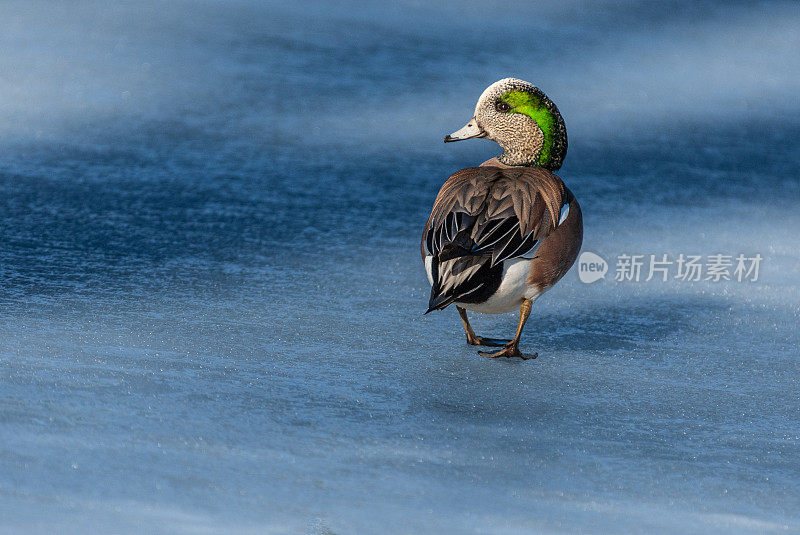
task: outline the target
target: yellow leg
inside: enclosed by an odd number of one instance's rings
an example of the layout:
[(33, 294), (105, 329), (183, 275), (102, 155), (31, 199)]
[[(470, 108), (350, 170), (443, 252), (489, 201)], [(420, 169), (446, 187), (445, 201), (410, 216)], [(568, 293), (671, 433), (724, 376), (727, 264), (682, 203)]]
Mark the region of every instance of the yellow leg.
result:
[(465, 309), (460, 307), (456, 306), (462, 321), (466, 335), (467, 343), (471, 345), (477, 345), (499, 347), (506, 345), (509, 341), (507, 340), (502, 340), (480, 337), (475, 334), (471, 326)]
[(501, 351), (494, 353), (487, 353), (479, 350), (480, 355), (490, 358), (505, 357), (518, 357), (524, 359), (536, 358), (538, 354), (529, 355), (525, 355), (520, 352), (518, 346), (521, 335), (526, 322), (530, 314), (532, 306), (532, 300), (526, 298), (521, 305), (518, 327), (514, 339), (507, 343)]

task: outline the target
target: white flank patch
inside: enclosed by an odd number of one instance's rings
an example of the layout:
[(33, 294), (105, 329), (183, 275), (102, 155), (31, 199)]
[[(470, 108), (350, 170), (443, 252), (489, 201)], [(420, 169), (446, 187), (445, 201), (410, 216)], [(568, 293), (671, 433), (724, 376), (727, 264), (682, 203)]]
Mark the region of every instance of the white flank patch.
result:
[(560, 217), (558, 223), (558, 225), (560, 225), (565, 221), (569, 214), (569, 204), (565, 204), (562, 208), (560, 213)]
[(429, 284), (432, 286), (433, 285), (432, 268), (432, 257), (431, 255), (427, 255), (424, 260), (424, 264), (428, 280), (429, 280)]
[(525, 282), (530, 270), (530, 260), (517, 258), (504, 261), (501, 284), (496, 292), (486, 301), (482, 303), (456, 303), (463, 308), (482, 313), (496, 314), (514, 311), (518, 309), (525, 298), (535, 299), (541, 293), (533, 287), (527, 288)]

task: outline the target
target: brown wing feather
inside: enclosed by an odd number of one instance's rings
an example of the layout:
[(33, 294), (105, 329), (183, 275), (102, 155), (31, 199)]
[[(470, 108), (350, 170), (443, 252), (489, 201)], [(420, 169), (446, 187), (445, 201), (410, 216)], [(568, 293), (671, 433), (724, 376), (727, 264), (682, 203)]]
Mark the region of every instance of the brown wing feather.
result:
[(461, 170), (452, 175), (443, 185), (434, 203), (432, 211), (423, 231), (420, 254), (425, 258), (425, 244), (429, 233), (441, 232), (441, 228), (450, 213), (462, 212), (475, 218), (471, 234), (473, 239), (490, 234), (491, 225), (509, 218), (516, 218), (521, 238), (530, 235), (537, 241), (543, 240), (557, 225), (565, 189), (563, 182), (557, 176), (542, 168), (534, 167), (501, 168), (497, 167), (476, 167)]

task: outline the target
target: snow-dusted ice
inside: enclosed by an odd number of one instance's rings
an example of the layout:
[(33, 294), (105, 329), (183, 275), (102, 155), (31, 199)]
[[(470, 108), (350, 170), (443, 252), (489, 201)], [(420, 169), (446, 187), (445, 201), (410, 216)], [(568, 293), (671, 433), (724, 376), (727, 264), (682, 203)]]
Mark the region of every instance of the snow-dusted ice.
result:
[[(7, 3), (0, 18), (0, 462), (0, 533), (416, 533), (800, 533), (800, 252), (800, 61), (800, 6), (790, 4), (553, 2), (537, 5), (481, 2), (367, 4), (226, 2)], [(429, 291), (417, 242), (437, 189), (451, 172), (491, 157), (497, 149), (487, 140), (442, 145), (442, 137), (468, 121), (481, 90), (504, 75), (529, 79), (554, 98), (566, 120), (571, 145), (560, 175), (582, 203), (585, 225), (584, 248), (609, 262), (605, 279), (584, 285), (575, 269), (536, 303), (520, 347), (541, 356), (533, 361), (490, 361), (465, 344), (455, 309), (424, 316)], [(762, 256), (758, 281), (681, 281), (672, 270), (669, 281), (614, 281), (620, 255), (733, 255)], [(478, 333), (507, 338), (517, 324), (515, 315), (473, 316)]]

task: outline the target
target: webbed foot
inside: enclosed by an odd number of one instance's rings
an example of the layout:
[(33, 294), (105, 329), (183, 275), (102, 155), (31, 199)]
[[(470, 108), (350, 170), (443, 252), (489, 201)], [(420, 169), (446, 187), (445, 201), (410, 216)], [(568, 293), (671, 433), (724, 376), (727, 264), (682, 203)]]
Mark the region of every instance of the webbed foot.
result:
[(505, 346), (511, 342), (510, 340), (499, 339), (489, 338), (477, 336), (467, 336), (467, 343), (470, 345), (476, 345), (494, 347), (501, 347)]
[(538, 357), (537, 353), (529, 355), (524, 354), (519, 351), (518, 346), (509, 344), (499, 351), (492, 353), (481, 351), (477, 352), (482, 356), (488, 358), (497, 358), (501, 357), (510, 358), (514, 357), (524, 359), (522, 360), (534, 359)]

